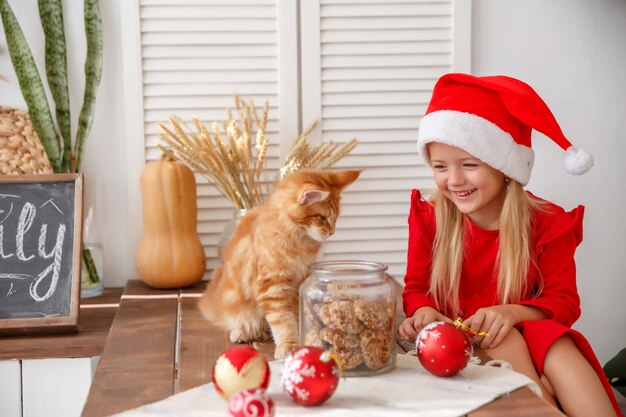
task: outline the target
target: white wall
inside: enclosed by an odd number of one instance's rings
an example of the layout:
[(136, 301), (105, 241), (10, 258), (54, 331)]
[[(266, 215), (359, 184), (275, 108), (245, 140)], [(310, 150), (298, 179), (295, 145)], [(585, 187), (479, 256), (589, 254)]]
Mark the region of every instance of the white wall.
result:
[[(85, 206), (98, 204), (95, 216), (99, 221), (92, 230), (94, 236), (86, 236), (86, 240), (96, 240), (104, 243), (104, 286), (123, 286), (127, 279), (136, 277), (134, 265), (134, 248), (130, 247), (128, 241), (126, 151), (127, 145), (134, 140), (124, 134), (124, 117), (121, 66), (120, 9), (118, 0), (101, 0), (100, 5), (103, 23), (104, 43), (104, 67), (97, 99), (95, 116), (90, 137), (87, 141), (81, 170), (85, 175)], [(85, 45), (82, 1), (63, 0), (70, 84), (70, 96), (74, 136), (81, 105), (84, 85), (84, 69)], [(8, 0), (28, 40), (45, 85), (43, 42), (44, 37), (39, 18), (36, 0)], [(10, 83), (0, 82), (0, 104), (26, 109), (10, 59), (3, 31), (0, 37), (0, 72), (10, 79)], [(98, 189), (99, 198), (94, 197)]]
[(575, 146), (584, 148), (594, 154), (595, 166), (584, 176), (569, 176), (562, 168), (560, 148), (540, 134), (534, 133), (535, 165), (528, 188), (536, 194), (553, 201), (569, 210), (580, 204), (585, 204), (584, 239), (577, 253), (578, 281), (583, 313), (575, 327), (588, 337), (602, 363), (626, 346), (626, 251), (623, 239), (626, 234), (626, 192), (625, 176), (622, 170), (626, 156), (626, 39), (626, 0), (550, 0), (473, 0), (472, 72), (477, 75), (504, 74), (518, 77), (532, 85), (549, 105), (566, 135)]
[[(593, 152), (596, 166), (583, 177), (571, 177), (562, 170), (561, 151), (540, 135), (535, 135), (536, 164), (528, 189), (569, 209), (580, 203), (586, 206), (585, 239), (578, 251), (579, 285), (584, 315), (575, 326), (589, 338), (602, 363), (626, 345), (626, 306), (623, 300), (626, 293), (626, 259), (621, 238), (626, 235), (626, 221), (622, 214), (626, 201), (624, 174), (618, 170), (626, 156), (626, 51), (622, 45), (626, 36), (626, 1), (622, 0), (473, 0), (472, 69), (478, 75), (502, 73), (521, 78), (535, 87), (552, 109), (573, 144)], [(87, 191), (96, 180), (101, 188), (100, 214), (101, 232), (105, 250), (105, 286), (121, 286), (129, 279), (135, 278), (134, 249), (127, 240), (128, 185), (126, 181), (126, 151), (138, 138), (125, 137), (121, 67), (120, 10), (118, 0), (102, 0), (101, 7), (104, 24), (104, 70), (98, 98), (92, 134), (87, 144), (83, 170), (86, 176)], [(70, 51), (71, 77), (81, 82), (72, 85), (73, 113), (77, 117), (82, 97), (82, 7), (77, 7), (75, 1), (65, 0), (67, 34)], [(35, 0), (9, 0), (31, 42), (41, 46), (43, 35), (39, 24)], [(2, 35), (0, 41), (0, 73), (11, 77), (11, 84), (0, 84), (0, 103), (24, 108)], [(40, 46), (33, 49), (38, 57), (42, 57)], [(87, 202), (93, 201), (92, 193), (88, 191)]]

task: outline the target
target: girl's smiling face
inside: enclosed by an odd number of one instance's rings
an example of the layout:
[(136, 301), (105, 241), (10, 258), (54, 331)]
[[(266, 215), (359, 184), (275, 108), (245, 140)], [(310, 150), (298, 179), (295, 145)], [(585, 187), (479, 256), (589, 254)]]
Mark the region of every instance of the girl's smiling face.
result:
[(488, 165), (462, 149), (439, 143), (429, 143), (428, 149), (435, 180), (437, 186), (444, 195), (453, 202), (462, 213), (467, 215), (475, 224), (482, 228), (493, 230), (498, 229), (500, 216), (506, 192), (506, 178), (504, 174)]

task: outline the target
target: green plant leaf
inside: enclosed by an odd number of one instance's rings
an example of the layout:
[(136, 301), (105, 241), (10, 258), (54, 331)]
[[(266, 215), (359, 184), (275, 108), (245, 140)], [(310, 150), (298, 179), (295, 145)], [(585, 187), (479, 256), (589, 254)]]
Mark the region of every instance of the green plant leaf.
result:
[(66, 43), (64, 30), (62, 0), (38, 0), (40, 18), (45, 36), (45, 51), (46, 73), (49, 85), (55, 104), (56, 120), (63, 140), (62, 155), (62, 172), (70, 172), (71, 150), (72, 145), (71, 130), (70, 101), (69, 97), (67, 71)]
[(0, 0), (0, 13), (2, 17), (4, 30), (11, 59), (19, 82), (20, 88), (26, 102), (33, 126), (45, 150), (54, 171), (61, 172), (61, 159), (59, 142), (43, 85), (30, 49), (19, 24), (7, 0)]
[(103, 55), (102, 24), (99, 6), (99, 0), (85, 0), (85, 26), (87, 42), (87, 54), (85, 64), (85, 89), (82, 109), (79, 118), (77, 135), (74, 154), (75, 162), (73, 166), (73, 171), (78, 173), (84, 149), (84, 143), (90, 131), (94, 114), (97, 89), (101, 79)]

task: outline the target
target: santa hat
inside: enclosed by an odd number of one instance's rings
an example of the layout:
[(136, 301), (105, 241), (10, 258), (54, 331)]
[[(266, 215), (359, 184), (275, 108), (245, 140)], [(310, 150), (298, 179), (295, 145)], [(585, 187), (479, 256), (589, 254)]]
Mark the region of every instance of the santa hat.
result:
[(454, 73), (442, 76), (434, 87), (432, 97), (425, 115), (419, 125), (418, 140), (419, 153), (430, 166), (430, 159), (427, 148), (427, 143), (436, 142), (460, 148), (524, 185), (528, 183), (534, 160), (534, 152), (531, 147), (531, 133), (534, 129), (544, 134), (565, 150), (564, 163), (566, 171), (572, 174), (583, 174), (593, 166), (593, 158), (587, 151), (574, 148), (564, 135), (555, 118), (548, 107), (538, 94), (527, 84), (514, 78), (503, 76), (476, 77), (471, 75)]

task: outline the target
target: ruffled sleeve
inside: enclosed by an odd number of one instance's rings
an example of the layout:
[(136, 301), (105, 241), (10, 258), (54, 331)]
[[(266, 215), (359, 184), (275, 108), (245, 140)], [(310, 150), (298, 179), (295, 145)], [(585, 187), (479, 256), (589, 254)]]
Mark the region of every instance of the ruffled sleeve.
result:
[(412, 190), (411, 205), (408, 219), (409, 229), (407, 260), (407, 268), (405, 278), (405, 286), (402, 295), (405, 314), (409, 317), (420, 307), (429, 306), (435, 307), (434, 301), (429, 293), (432, 250), (435, 233), (435, 223), (434, 208), (430, 203), (423, 200), (418, 190)]
[(569, 327), (580, 317), (580, 300), (576, 285), (576, 268), (574, 258), (575, 250), (583, 238), (582, 226), (584, 207), (580, 206), (569, 212), (565, 212), (557, 206), (552, 205), (548, 213), (538, 214), (534, 227), (536, 242), (534, 249), (537, 256), (537, 266), (542, 287), (539, 297), (519, 303), (524, 305), (533, 306), (542, 310), (548, 317)]

